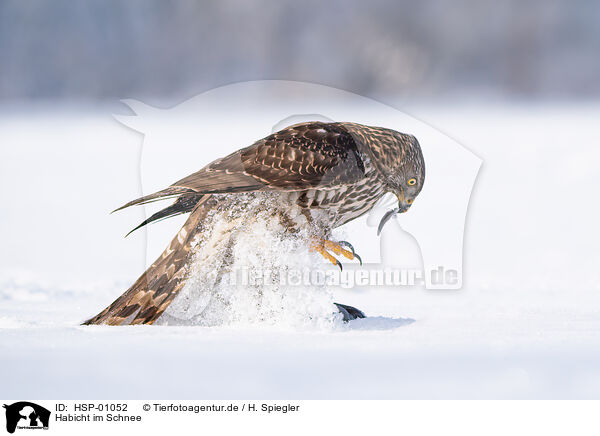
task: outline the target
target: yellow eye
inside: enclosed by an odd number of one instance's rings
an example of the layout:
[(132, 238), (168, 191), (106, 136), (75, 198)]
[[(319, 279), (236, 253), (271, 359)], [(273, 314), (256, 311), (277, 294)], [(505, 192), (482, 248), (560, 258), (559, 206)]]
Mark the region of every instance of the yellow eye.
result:
[(409, 205), (411, 205), (413, 203), (413, 199), (409, 199), (405, 201), (407, 202), (406, 203)]
[(409, 179), (407, 183), (408, 183), (409, 186), (414, 186), (416, 183), (416, 179), (414, 178), (410, 178), (412, 179)]

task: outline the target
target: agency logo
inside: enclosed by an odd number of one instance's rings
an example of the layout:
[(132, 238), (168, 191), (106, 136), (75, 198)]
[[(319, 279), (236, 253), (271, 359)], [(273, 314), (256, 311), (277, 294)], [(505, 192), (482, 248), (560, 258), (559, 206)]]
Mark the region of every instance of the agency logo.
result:
[[(346, 91), (309, 83), (282, 81), (258, 81), (238, 83), (214, 89), (168, 109), (158, 109), (133, 100), (124, 101), (136, 115), (116, 116), (117, 120), (144, 135), (140, 171), (143, 194), (148, 194), (164, 188), (186, 174), (192, 174), (204, 165), (269, 134), (293, 124), (312, 121), (330, 122), (334, 121), (355, 122), (369, 126), (381, 126), (418, 137), (426, 168), (425, 182), (409, 213), (390, 214), (398, 205), (397, 195), (389, 193), (367, 214), (351, 221), (340, 228), (357, 249), (363, 261), (361, 272), (377, 278), (388, 268), (398, 274), (392, 285), (422, 287), (429, 289), (461, 289), (463, 282), (463, 242), (469, 201), (482, 160), (453, 139), (427, 124), (385, 104)], [(147, 226), (147, 265), (151, 264), (164, 248), (164, 244), (181, 225), (172, 222), (163, 226)], [(378, 285), (379, 281), (371, 280), (366, 285)], [(383, 228), (381, 222), (396, 222)]]
[(16, 429), (48, 429), (50, 416), (51, 412), (45, 408), (32, 402), (21, 401), (8, 405), (4, 405), (6, 417), (6, 429), (10, 434), (14, 433)]

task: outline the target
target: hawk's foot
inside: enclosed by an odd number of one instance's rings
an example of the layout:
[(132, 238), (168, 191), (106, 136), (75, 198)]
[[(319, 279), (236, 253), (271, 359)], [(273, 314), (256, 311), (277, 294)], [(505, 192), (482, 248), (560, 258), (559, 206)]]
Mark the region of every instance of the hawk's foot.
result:
[(319, 253), (326, 259), (335, 265), (339, 266), (340, 270), (342, 270), (342, 265), (337, 258), (330, 253), (331, 252), (339, 256), (341, 255), (351, 260), (357, 259), (362, 266), (362, 260), (358, 254), (357, 255), (352, 245), (346, 241), (335, 242), (325, 239), (319, 239), (314, 241), (311, 247), (311, 250)]

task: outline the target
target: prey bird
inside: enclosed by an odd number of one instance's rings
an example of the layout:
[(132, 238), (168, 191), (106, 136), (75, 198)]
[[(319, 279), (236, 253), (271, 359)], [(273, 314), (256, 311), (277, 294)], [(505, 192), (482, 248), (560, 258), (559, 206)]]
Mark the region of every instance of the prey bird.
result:
[[(348, 122), (305, 122), (285, 128), (223, 158), (217, 160), (165, 189), (130, 202), (116, 210), (169, 198), (176, 199), (171, 205), (152, 215), (132, 231), (152, 222), (190, 212), (189, 218), (164, 252), (138, 279), (131, 287), (104, 310), (84, 323), (117, 325), (130, 324), (153, 324), (163, 313), (184, 286), (197, 235), (213, 230), (202, 224), (208, 214), (226, 200), (241, 193), (268, 192), (278, 195), (281, 201), (268, 205), (279, 218), (287, 231), (292, 232), (307, 226), (318, 228), (320, 232), (313, 238), (309, 248), (333, 263), (341, 267), (338, 257), (360, 260), (351, 244), (344, 241), (330, 241), (331, 230), (367, 213), (383, 195), (390, 192), (397, 196), (398, 205), (383, 216), (377, 233), (394, 214), (406, 212), (422, 189), (425, 177), (425, 164), (419, 143), (414, 136), (386, 128), (369, 126)], [(336, 303), (345, 320), (365, 316), (358, 309)]]

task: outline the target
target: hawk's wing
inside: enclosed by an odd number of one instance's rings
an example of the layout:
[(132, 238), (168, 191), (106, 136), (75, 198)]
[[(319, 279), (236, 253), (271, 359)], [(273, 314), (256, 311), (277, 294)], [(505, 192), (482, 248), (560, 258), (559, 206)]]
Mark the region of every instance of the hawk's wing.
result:
[(354, 183), (364, 175), (364, 166), (353, 137), (339, 125), (313, 122), (300, 124), (287, 128), (258, 141), (253, 145), (214, 162), (203, 169), (173, 184), (172, 186), (191, 189), (197, 192), (208, 193), (243, 192), (262, 190), (298, 190), (310, 188), (325, 188), (336, 185)]
[(142, 204), (170, 197), (184, 197), (188, 195), (281, 190), (293, 191), (314, 188), (324, 189), (346, 184), (353, 184), (364, 176), (365, 167), (353, 136), (339, 123), (310, 122), (290, 126), (224, 158), (215, 161), (199, 171), (175, 183), (166, 189), (143, 197), (128, 203), (117, 210), (137, 204)]

